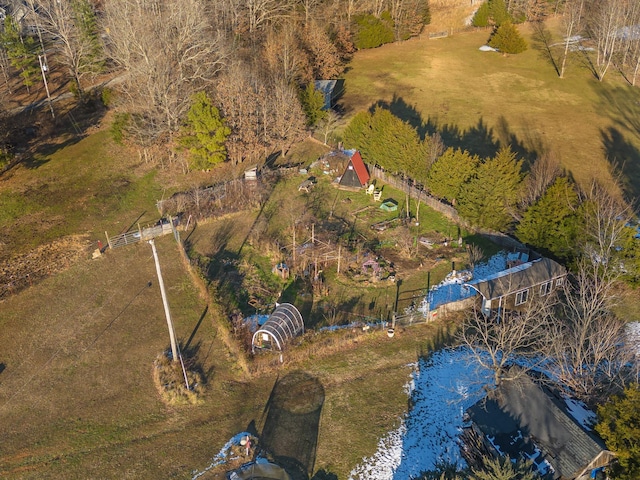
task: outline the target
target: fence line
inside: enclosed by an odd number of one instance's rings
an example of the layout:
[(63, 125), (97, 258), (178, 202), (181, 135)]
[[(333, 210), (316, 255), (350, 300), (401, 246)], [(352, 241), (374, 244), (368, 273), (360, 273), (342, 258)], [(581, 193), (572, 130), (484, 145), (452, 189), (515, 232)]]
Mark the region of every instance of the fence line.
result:
[(163, 223), (142, 229), (139, 226), (138, 230), (128, 232), (110, 237), (106, 231), (105, 233), (109, 247), (112, 249), (138, 243), (142, 241), (146, 241), (154, 238), (172, 233), (175, 235), (175, 229), (179, 223), (179, 218), (170, 218), (168, 223)]
[(454, 207), (446, 204), (427, 193), (425, 190), (419, 189), (412, 185), (409, 185), (408, 182), (388, 173), (382, 169), (374, 165), (368, 164), (367, 166), (372, 177), (374, 177), (390, 185), (407, 193), (412, 197), (416, 198), (427, 205), (431, 208), (441, 213), (454, 222), (464, 223), (461, 219)]

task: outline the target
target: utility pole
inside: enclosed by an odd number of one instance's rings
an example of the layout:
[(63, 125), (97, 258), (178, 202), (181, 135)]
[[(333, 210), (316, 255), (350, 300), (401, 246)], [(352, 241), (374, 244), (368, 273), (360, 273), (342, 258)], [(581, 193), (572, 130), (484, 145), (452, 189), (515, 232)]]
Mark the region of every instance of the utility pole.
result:
[(170, 338), (172, 353), (172, 361), (178, 361), (178, 355), (174, 329), (167, 299), (162, 275), (156, 248), (155, 246), (154, 239), (148, 241), (152, 248), (156, 268), (158, 280), (160, 287), (166, 319), (167, 321)]
[[(45, 88), (47, 96), (49, 107), (53, 118), (55, 119), (55, 116), (50, 95), (50, 93), (46, 76), (46, 72), (48, 69), (46, 62), (46, 55), (38, 55), (38, 58), (42, 75)], [(43, 61), (43, 56), (45, 60)]]
[(49, 106), (52, 116), (55, 120), (55, 116), (53, 108), (47, 81), (46, 77), (46, 73), (48, 70), (48, 64), (46, 56), (42, 34), (38, 20), (38, 15), (35, 8), (34, 1), (30, 0), (29, 2), (30, 4), (34, 20), (35, 20), (37, 32), (42, 53), (42, 55), (38, 55), (38, 58), (46, 92)]

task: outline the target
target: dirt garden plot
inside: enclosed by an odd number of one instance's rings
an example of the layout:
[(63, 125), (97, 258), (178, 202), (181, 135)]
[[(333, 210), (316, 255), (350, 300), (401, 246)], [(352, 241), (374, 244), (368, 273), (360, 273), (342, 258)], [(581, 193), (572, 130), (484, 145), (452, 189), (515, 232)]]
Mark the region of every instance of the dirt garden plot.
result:
[(62, 238), (41, 246), (23, 255), (16, 256), (0, 265), (0, 299), (28, 287), (48, 276), (64, 270), (76, 261), (83, 257), (87, 258), (89, 254), (88, 250), (90, 243), (85, 236), (74, 235)]

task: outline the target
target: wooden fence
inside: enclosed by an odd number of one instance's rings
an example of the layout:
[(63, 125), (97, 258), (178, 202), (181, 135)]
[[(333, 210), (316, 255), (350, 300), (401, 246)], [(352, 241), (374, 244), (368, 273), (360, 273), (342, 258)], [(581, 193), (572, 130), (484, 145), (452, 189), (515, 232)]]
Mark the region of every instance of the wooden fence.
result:
[(430, 195), (424, 190), (411, 185), (406, 181), (388, 173), (382, 169), (374, 165), (368, 164), (367, 166), (371, 176), (380, 180), (408, 194), (413, 198), (417, 199), (427, 205), (431, 208), (441, 213), (452, 221), (459, 223), (465, 223), (459, 216), (454, 207), (446, 204), (434, 197)]

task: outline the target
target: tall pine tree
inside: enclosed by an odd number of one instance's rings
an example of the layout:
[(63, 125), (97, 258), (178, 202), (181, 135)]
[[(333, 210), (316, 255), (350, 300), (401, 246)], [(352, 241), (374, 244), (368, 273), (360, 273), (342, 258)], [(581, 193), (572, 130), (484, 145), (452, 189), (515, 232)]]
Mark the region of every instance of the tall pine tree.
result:
[(465, 150), (449, 148), (434, 163), (431, 167), (428, 174), (428, 186), (431, 193), (436, 196), (445, 199), (455, 205), (457, 201), (462, 185), (469, 181), (475, 173), (480, 163), (479, 157), (471, 154)]
[(12, 66), (18, 70), (25, 86), (28, 91), (34, 84), (39, 72), (38, 57), (36, 53), (37, 47), (35, 40), (29, 36), (22, 36), (19, 25), (15, 22), (11, 16), (5, 16), (4, 29), (0, 35), (0, 39), (6, 52)]
[(547, 190), (536, 203), (527, 209), (516, 231), (518, 237), (521, 241), (564, 259), (569, 259), (575, 249), (575, 239), (577, 234), (578, 220), (577, 209), (579, 205), (578, 195), (573, 185), (567, 177), (559, 177)]
[(198, 92), (193, 97), (193, 103), (188, 113), (186, 125), (182, 128), (179, 143), (183, 149), (188, 150), (190, 157), (190, 168), (195, 169), (206, 170), (225, 160), (227, 154), (225, 142), (231, 131), (226, 122), (221, 116), (218, 109), (212, 104), (211, 100), (205, 92)]
[(516, 156), (509, 147), (501, 148), (496, 157), (487, 159), (478, 167), (477, 172), (461, 189), (459, 197), (458, 212), (475, 226), (499, 230), (504, 230), (513, 220), (516, 208), (522, 177), (521, 169), (522, 161), (516, 159)]

